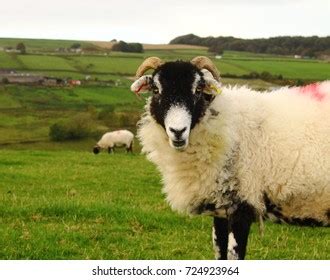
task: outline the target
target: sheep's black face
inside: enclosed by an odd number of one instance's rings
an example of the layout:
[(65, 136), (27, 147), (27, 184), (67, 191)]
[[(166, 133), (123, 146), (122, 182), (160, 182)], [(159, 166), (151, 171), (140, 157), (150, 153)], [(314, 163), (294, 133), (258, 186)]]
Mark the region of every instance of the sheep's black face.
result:
[(161, 66), (153, 73), (150, 86), (153, 94), (150, 106), (150, 112), (153, 117), (165, 130), (169, 138), (170, 146), (178, 150), (183, 150), (188, 146), (190, 132), (200, 120), (203, 116), (209, 103), (214, 98), (210, 95), (202, 93), (205, 86), (205, 81), (203, 77), (203, 73), (195, 66), (188, 62), (177, 61), (165, 63)]
[(96, 154), (98, 154), (100, 151), (100, 147), (99, 146), (95, 146), (93, 149), (93, 153)]

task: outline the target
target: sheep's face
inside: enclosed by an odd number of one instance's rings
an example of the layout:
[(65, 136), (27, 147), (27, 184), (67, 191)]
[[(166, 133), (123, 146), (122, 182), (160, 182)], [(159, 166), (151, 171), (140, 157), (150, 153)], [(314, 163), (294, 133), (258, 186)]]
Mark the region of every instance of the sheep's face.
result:
[[(161, 125), (165, 130), (169, 140), (169, 145), (176, 150), (184, 150), (188, 145), (190, 132), (202, 118), (208, 106), (213, 99), (213, 95), (204, 93), (207, 86), (207, 80), (204, 76), (204, 72), (200, 70), (195, 66), (188, 62), (177, 61), (166, 63), (157, 68), (152, 75), (142, 76), (136, 83), (141, 79), (145, 82), (139, 88), (144, 85), (146, 90), (151, 90), (153, 93), (150, 105), (150, 113), (157, 123)], [(134, 83), (131, 88), (135, 91)]]

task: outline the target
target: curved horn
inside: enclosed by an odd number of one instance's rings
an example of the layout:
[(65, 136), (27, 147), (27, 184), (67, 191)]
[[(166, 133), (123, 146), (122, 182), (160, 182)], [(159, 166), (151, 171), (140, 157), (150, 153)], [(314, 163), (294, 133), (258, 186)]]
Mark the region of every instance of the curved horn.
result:
[(211, 60), (207, 57), (203, 56), (198, 56), (196, 57), (190, 61), (193, 64), (198, 68), (201, 69), (206, 69), (211, 72), (215, 80), (219, 81), (220, 79), (220, 74), (218, 70)]
[(161, 64), (162, 66), (163, 62), (160, 58), (156, 57), (150, 57), (144, 60), (144, 61), (139, 67), (136, 72), (136, 77), (138, 78), (142, 76), (147, 70), (152, 69), (157, 69)]

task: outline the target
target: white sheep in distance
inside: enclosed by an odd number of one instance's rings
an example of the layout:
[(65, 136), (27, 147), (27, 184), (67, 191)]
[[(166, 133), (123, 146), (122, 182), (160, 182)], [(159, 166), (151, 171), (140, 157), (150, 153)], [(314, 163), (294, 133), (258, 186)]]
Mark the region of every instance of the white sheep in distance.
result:
[(99, 153), (101, 149), (107, 149), (109, 153), (113, 153), (115, 147), (121, 147), (125, 146), (127, 152), (133, 152), (133, 146), (134, 134), (131, 132), (127, 130), (117, 130), (119, 131), (114, 131), (105, 133), (97, 143), (94, 147), (93, 150), (94, 154), (98, 154)]
[[(139, 122), (138, 137), (149, 160), (155, 163), (162, 174), (166, 199), (174, 210), (190, 214), (206, 214), (214, 216), (213, 233), (214, 248), (218, 259), (244, 259), (250, 226), (253, 221), (265, 219), (292, 224), (319, 226), (329, 226), (330, 212), (330, 81), (320, 83), (300, 88), (283, 88), (262, 93), (254, 91), (246, 87), (221, 87), (218, 70), (207, 57), (198, 57), (189, 62), (178, 61), (163, 63), (159, 58), (153, 57), (145, 60), (137, 70), (137, 80), (131, 85), (131, 90), (138, 94), (149, 90), (154, 93), (148, 100), (143, 117)], [(143, 75), (149, 69), (154, 69), (153, 75)]]

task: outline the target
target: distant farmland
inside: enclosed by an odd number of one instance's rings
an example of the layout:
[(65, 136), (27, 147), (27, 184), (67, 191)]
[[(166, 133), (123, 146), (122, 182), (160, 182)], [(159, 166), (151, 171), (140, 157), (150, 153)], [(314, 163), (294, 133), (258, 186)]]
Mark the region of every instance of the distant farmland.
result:
[[(205, 50), (196, 50), (198, 49), (184, 50), (177, 49), (175, 50), (151, 50), (141, 54), (135, 54), (111, 53), (107, 56), (86, 54), (82, 55), (72, 54), (30, 54), (24, 55), (0, 52), (0, 62), (1, 68), (12, 68), (24, 71), (48, 73), (56, 71), (59, 76), (68, 76), (67, 72), (71, 72), (73, 75), (82, 77), (85, 75), (90, 74), (101, 79), (107, 79), (106, 75), (134, 75), (135, 71), (144, 58), (150, 56), (158, 56), (166, 60), (171, 60), (180, 58), (188, 60), (198, 55), (208, 55)], [(225, 53), (222, 60), (214, 60), (220, 71), (223, 74), (243, 75), (252, 72), (256, 72), (261, 73), (265, 71), (275, 75), (281, 74), (284, 78), (310, 80), (322, 80), (330, 78), (330, 63), (314, 60), (294, 60), (291, 58), (265, 57), (257, 58), (251, 57), (233, 58), (229, 53)]]
[[(128, 111), (138, 115), (143, 106), (143, 102), (137, 100), (129, 90), (130, 85), (137, 68), (144, 59), (149, 56), (158, 56), (166, 61), (178, 59), (188, 60), (199, 55), (210, 55), (206, 48), (186, 45), (145, 45), (146, 49), (144, 53), (133, 53), (111, 52), (104, 46), (110, 46), (108, 42), (86, 42), (63, 40), (0, 39), (0, 47), (10, 46), (14, 47), (20, 41), (25, 42), (27, 49), (27, 54), (12, 53), (0, 51), (0, 69), (12, 69), (27, 74), (35, 74), (66, 79), (79, 79), (83, 81), (83, 86), (76, 88), (47, 88), (0, 84), (0, 125), (3, 133), (0, 137), (0, 143), (17, 143), (29, 141), (48, 141), (48, 133), (49, 127), (52, 123), (72, 118), (78, 112), (88, 112), (88, 107), (93, 107), (98, 115), (108, 107), (114, 108), (115, 113), (122, 121), (117, 120), (113, 127), (118, 127), (122, 122), (134, 126), (135, 117), (126, 116)], [(244, 79), (240, 78), (253, 72), (261, 73), (265, 71), (273, 75), (282, 75), (283, 78), (304, 80), (308, 81), (330, 79), (330, 64), (323, 61), (313, 60), (295, 59), (291, 57), (249, 53), (248, 52), (225, 52), (221, 59), (210, 56), (219, 69), (222, 75), (232, 77), (221, 80), (225, 84), (247, 84), (253, 88), (264, 89), (274, 86), (271, 81), (265, 81), (258, 79)], [(69, 47), (75, 43), (81, 44), (83, 50), (98, 45), (92, 52), (74, 53), (66, 53), (55, 51), (59, 48)], [(95, 126), (99, 127), (111, 126), (110, 120), (107, 122), (96, 120)], [(47, 107), (48, 115), (44, 115)]]

